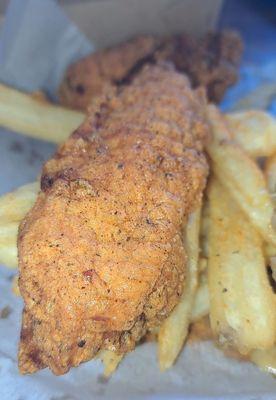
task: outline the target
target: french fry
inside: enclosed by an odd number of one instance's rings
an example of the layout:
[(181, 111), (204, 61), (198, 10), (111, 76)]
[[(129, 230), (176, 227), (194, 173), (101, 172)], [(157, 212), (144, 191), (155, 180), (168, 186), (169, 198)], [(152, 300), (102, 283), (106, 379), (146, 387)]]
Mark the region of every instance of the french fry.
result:
[(221, 184), (215, 178), (211, 183), (209, 189), (210, 213), (209, 242), (208, 276), (210, 303), (210, 313), (211, 327), (219, 342), (223, 346), (231, 345), (243, 354), (255, 349), (267, 349), (273, 346), (276, 335), (276, 300), (268, 280), (264, 257), (262, 251), (262, 242), (258, 233), (250, 223), (235, 201)]
[(252, 110), (248, 111), (237, 112), (224, 115), (229, 126), (233, 139), (251, 156), (255, 158), (260, 157), (269, 156), (276, 152), (276, 119), (266, 112), (259, 110)]
[(124, 356), (123, 354), (116, 354), (115, 352), (108, 350), (104, 350), (103, 352), (102, 350), (100, 357), (102, 360), (104, 367), (104, 371), (103, 375), (107, 378), (110, 377), (117, 368)]
[(171, 367), (179, 354), (187, 337), (189, 325), (191, 321), (192, 310), (196, 291), (198, 283), (198, 266), (199, 244), (200, 214), (200, 208), (197, 211), (190, 215), (186, 228), (185, 241), (185, 246), (188, 258), (187, 265), (187, 274), (184, 291), (178, 304), (173, 311), (160, 327), (158, 338), (158, 352), (159, 364), (161, 371), (163, 371)]
[(266, 350), (255, 350), (251, 352), (250, 357), (251, 361), (257, 365), (260, 369), (273, 374), (274, 375), (276, 375), (276, 348), (275, 346), (271, 348)]
[(210, 305), (209, 300), (209, 294), (207, 276), (204, 272), (200, 277), (199, 282), (199, 286), (197, 289), (193, 306), (191, 318), (192, 322), (196, 322), (197, 321), (203, 317), (209, 314)]
[(13, 268), (17, 267), (17, 243), (16, 245), (18, 228), (21, 221), (34, 203), (39, 189), (39, 183), (32, 183), (23, 186), (16, 190), (1, 197), (0, 198), (0, 263)]
[(218, 110), (215, 106), (208, 106), (208, 115), (213, 134), (213, 140), (208, 144), (207, 149), (212, 161), (213, 172), (223, 185), (226, 187), (253, 224), (267, 242), (276, 244), (276, 231), (272, 228), (273, 208), (273, 204), (266, 186), (265, 178), (256, 163), (239, 147), (231, 141), (231, 137), (224, 119)]
[(63, 141), (84, 121), (84, 114), (80, 112), (67, 109), (57, 105), (52, 104), (44, 100), (41, 100), (32, 96), (0, 84), (0, 125), (6, 128), (35, 138), (58, 143)]

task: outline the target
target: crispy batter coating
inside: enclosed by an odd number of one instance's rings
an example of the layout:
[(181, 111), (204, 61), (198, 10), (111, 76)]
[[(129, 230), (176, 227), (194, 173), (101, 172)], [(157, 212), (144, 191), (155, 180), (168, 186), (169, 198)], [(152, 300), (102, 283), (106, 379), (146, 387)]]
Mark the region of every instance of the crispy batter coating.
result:
[(203, 146), (209, 131), (204, 115), (205, 102), (200, 92), (192, 91), (188, 79), (168, 66), (146, 66), (130, 84), (95, 104), (87, 120), (59, 149), (54, 157), (45, 164), (41, 180), (42, 190), (35, 205), (21, 225), (18, 242), (19, 252), (20, 288), (25, 304), (23, 316), (19, 357), (19, 366), (22, 373), (29, 373), (48, 366), (56, 374), (65, 373), (70, 367), (92, 358), (101, 349), (115, 350), (119, 353), (130, 351), (147, 330), (160, 325), (177, 303), (184, 287), (186, 255), (183, 245), (182, 233), (188, 214), (196, 208), (201, 198), (208, 172)]
[(243, 48), (241, 38), (236, 32), (224, 31), (220, 33), (209, 33), (199, 40), (186, 34), (177, 35), (169, 38), (158, 38), (150, 36), (140, 36), (116, 47), (94, 53), (77, 62), (69, 67), (60, 88), (60, 100), (62, 104), (73, 108), (85, 110), (94, 98), (105, 91), (109, 90), (111, 85), (119, 85), (135, 75), (143, 65), (163, 60), (173, 62), (176, 68), (190, 77), (193, 87), (204, 86), (210, 101), (219, 102), (222, 98), (226, 90), (238, 80), (238, 68)]
[(60, 97), (61, 103), (70, 107), (77, 109), (85, 110), (90, 104), (93, 97), (100, 95), (105, 91), (108, 92), (110, 85), (116, 84), (123, 80), (128, 73), (136, 65), (150, 58), (158, 46), (158, 39), (148, 36), (141, 36), (112, 48), (97, 52), (82, 59), (69, 67), (60, 88)]
[(238, 69), (243, 49), (243, 43), (238, 33), (231, 31), (223, 31), (219, 33), (209, 33), (199, 40), (187, 35), (181, 35), (175, 37), (174, 48), (170, 57), (178, 70), (186, 73), (189, 77), (192, 83), (193, 87), (204, 86), (206, 89), (208, 99), (212, 102), (219, 103), (222, 99), (227, 89), (236, 83), (238, 79)]

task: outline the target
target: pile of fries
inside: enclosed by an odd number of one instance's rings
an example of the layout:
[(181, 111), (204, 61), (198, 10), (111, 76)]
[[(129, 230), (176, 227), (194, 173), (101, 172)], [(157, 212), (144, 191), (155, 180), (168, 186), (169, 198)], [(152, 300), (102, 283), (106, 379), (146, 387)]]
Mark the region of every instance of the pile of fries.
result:
[[(170, 367), (175, 361), (188, 337), (191, 325), (198, 323), (204, 318), (209, 317), (213, 341), (225, 351), (232, 351), (253, 362), (263, 369), (276, 374), (276, 298), (275, 291), (276, 269), (276, 233), (275, 229), (276, 185), (276, 119), (262, 111), (243, 111), (223, 116), (215, 106), (209, 105), (206, 111), (213, 136), (207, 147), (207, 151), (211, 162), (211, 172), (202, 207), (190, 215), (184, 238), (188, 259), (186, 285), (180, 302), (158, 331), (153, 333), (157, 337), (159, 366), (162, 371)], [(0, 86), (0, 125), (41, 139), (60, 143), (77, 127), (85, 116), (79, 112), (71, 111), (3, 86)], [(34, 203), (39, 189), (38, 183), (31, 183), (3, 196), (0, 200), (0, 262), (11, 267), (17, 267), (16, 239), (19, 223)], [(98, 355), (104, 362), (106, 376), (111, 374), (116, 368), (123, 356), (106, 351)]]

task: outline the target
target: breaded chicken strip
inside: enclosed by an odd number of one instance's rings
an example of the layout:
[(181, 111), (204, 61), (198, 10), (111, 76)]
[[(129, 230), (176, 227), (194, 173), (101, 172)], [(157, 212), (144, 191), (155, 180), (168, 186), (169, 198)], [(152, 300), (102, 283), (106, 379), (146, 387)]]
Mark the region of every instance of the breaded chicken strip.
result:
[(143, 65), (163, 60), (174, 62), (176, 69), (188, 75), (194, 87), (202, 86), (206, 87), (207, 94), (210, 101), (218, 102), (223, 98), (225, 91), (238, 80), (238, 68), (243, 48), (240, 36), (236, 32), (224, 31), (220, 33), (208, 33), (203, 38), (197, 39), (185, 34), (178, 35), (167, 38), (160, 38), (149, 36), (141, 36), (115, 47), (105, 50), (99, 51), (84, 58), (69, 67), (60, 88), (60, 100), (62, 104), (73, 108), (85, 110), (96, 96), (108, 90), (111, 85), (119, 85), (129, 80)]
[(19, 366), (22, 373), (30, 373), (48, 366), (56, 374), (63, 374), (70, 368), (90, 359), (104, 348), (123, 353), (132, 350), (149, 329), (159, 326), (178, 302), (185, 285), (185, 270), (186, 258), (182, 234), (188, 215), (199, 205), (209, 169), (202, 149), (209, 133), (204, 114), (205, 103), (202, 93), (193, 92), (187, 78), (167, 66), (146, 66), (133, 82), (95, 104), (87, 120), (59, 149), (54, 157), (44, 166), (41, 182), (41, 190), (35, 205), (21, 225), (18, 242), (20, 275), (19, 284), (25, 305), (23, 315), (19, 357)]
[(137, 63), (140, 64), (151, 58), (153, 54), (159, 46), (159, 39), (149, 36), (139, 36), (120, 45), (106, 50), (99, 51), (82, 59), (69, 67), (60, 88), (60, 99), (63, 104), (76, 109), (86, 110), (95, 96), (102, 95), (103, 92), (109, 90), (110, 86), (121, 82)]

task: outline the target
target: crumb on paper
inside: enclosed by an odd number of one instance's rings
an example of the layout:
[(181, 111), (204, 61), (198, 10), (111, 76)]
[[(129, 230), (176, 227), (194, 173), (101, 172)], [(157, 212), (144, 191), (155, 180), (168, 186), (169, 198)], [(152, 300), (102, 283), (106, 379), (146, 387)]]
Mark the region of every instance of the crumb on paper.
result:
[(35, 149), (31, 149), (29, 156), (27, 161), (29, 165), (34, 165), (37, 161), (41, 162), (43, 161), (43, 157), (42, 154), (41, 154), (37, 151)]
[(4, 319), (8, 318), (12, 311), (11, 307), (7, 305), (8, 306), (4, 306), (0, 311), (0, 319)]
[(10, 150), (16, 153), (22, 153), (23, 151), (23, 146), (21, 142), (17, 141), (13, 141), (10, 145)]
[(101, 384), (105, 384), (108, 383), (109, 379), (110, 381), (110, 376), (106, 376), (103, 374), (102, 374), (98, 376), (97, 382)]

